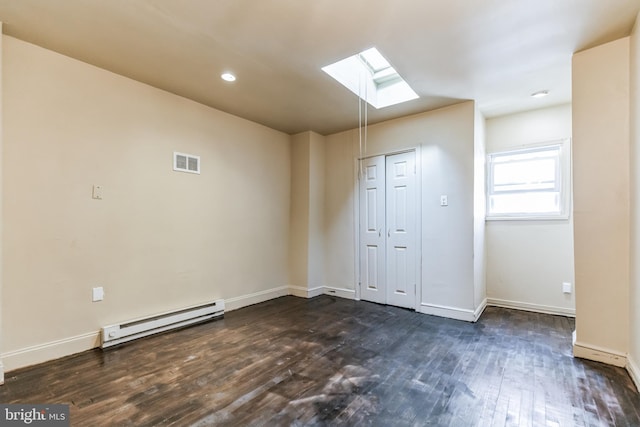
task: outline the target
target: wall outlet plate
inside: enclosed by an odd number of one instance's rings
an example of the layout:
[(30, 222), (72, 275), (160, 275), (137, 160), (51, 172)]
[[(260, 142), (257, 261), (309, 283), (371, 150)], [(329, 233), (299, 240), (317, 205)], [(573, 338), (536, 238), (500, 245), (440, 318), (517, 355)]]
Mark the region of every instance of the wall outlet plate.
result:
[(572, 284), (568, 282), (563, 282), (562, 287), (563, 293), (568, 294), (570, 294), (572, 291)]
[(93, 199), (102, 200), (102, 186), (98, 185), (94, 185), (93, 188), (92, 193), (92, 197)]

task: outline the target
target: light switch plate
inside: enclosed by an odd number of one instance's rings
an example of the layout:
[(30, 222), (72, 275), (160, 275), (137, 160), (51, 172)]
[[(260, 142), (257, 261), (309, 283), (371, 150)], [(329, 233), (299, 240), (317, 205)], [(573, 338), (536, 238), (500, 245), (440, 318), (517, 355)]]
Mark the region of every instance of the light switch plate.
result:
[(92, 300), (93, 302), (102, 301), (104, 298), (104, 291), (103, 287), (94, 287), (92, 290)]

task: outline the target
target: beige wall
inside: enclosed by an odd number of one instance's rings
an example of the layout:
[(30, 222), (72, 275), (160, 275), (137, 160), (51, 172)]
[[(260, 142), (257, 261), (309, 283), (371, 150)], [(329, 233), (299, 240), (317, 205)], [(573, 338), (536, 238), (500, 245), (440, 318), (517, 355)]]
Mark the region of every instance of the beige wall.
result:
[(637, 386), (640, 388), (640, 13), (630, 40), (631, 66), (630, 70), (631, 104), (631, 167), (632, 171), (631, 186), (631, 200), (632, 204), (631, 219), (631, 276), (630, 299), (630, 335), (628, 364)]
[[(369, 126), (366, 148), (362, 154), (368, 156), (389, 153), (416, 147), (420, 147), (421, 181), (422, 274), (421, 281), (421, 311), (461, 317), (471, 321), (476, 307), (476, 285), (474, 273), (474, 206), (475, 102), (465, 102), (451, 107), (389, 121)], [(354, 232), (356, 193), (356, 159), (359, 153), (358, 132), (354, 130), (326, 137), (326, 225), (325, 234), (327, 251), (325, 267), (328, 286), (354, 288), (356, 273)], [(448, 195), (449, 207), (440, 207), (440, 195)], [(477, 258), (482, 259), (484, 253), (477, 253)]]
[[(2, 107), (3, 103), (0, 102), (0, 356), (1, 355), (5, 346), (2, 331), (2, 307), (3, 301), (2, 296), (3, 282), (2, 284), (3, 270), (3, 230), (3, 185), (2, 179), (4, 167), (3, 166), (3, 133), (2, 128), (3, 118)], [(2, 99), (2, 81), (3, 67), (2, 65), (3, 39), (0, 35), (0, 99)], [(4, 384), (4, 363), (1, 356), (0, 357), (0, 384)], [(2, 22), (0, 22), (0, 34), (2, 34)]]
[(316, 289), (324, 285), (324, 215), (325, 157), (324, 136), (318, 134), (310, 131), (310, 176), (309, 199), (310, 210), (309, 223), (309, 252), (308, 256), (309, 272), (308, 285), (310, 289)]
[[(6, 36), (3, 48), (4, 157), (2, 167), (4, 211), (4, 255), (2, 317), (2, 350), (7, 370), (95, 344), (98, 329), (103, 325), (220, 298), (231, 299), (288, 286), (288, 264), (290, 177), (290, 136), (139, 83)], [(172, 152), (176, 150), (201, 156), (201, 175), (172, 172)], [(105, 301), (91, 303), (91, 287), (105, 286)], [(104, 200), (91, 199), (93, 184), (103, 185)]]
[(324, 282), (324, 192), (325, 179), (324, 136), (308, 131), (292, 136), (292, 143), (291, 166), (292, 170), (291, 199), (290, 263), (291, 277), (291, 284), (294, 288), (293, 293), (298, 296), (305, 297), (314, 296), (322, 293)]
[(623, 365), (629, 346), (629, 154), (629, 38), (624, 38), (607, 44), (575, 54), (573, 58), (573, 106), (574, 220), (576, 326), (576, 342), (573, 354)]
[[(574, 283), (573, 220), (571, 216), (568, 220), (522, 221), (487, 221), (487, 294), (490, 303), (510, 307), (570, 315), (575, 313), (574, 293), (567, 295), (562, 292), (562, 282)], [(494, 118), (487, 120), (487, 153), (519, 148), (532, 144), (571, 138), (571, 104), (558, 106)]]
[(301, 288), (307, 288), (308, 277), (309, 229), (309, 209), (310, 154), (309, 133), (305, 132), (291, 136), (291, 187), (290, 216), (291, 220), (290, 227), (290, 285)]
[(485, 224), (486, 210), (486, 188), (486, 121), (476, 104), (474, 124), (475, 128), (474, 133), (474, 307), (479, 307), (483, 305), (487, 299), (486, 276), (487, 261), (486, 244), (486, 228)]
[(357, 141), (357, 132), (348, 131), (325, 137), (325, 177), (324, 200), (324, 271), (325, 285), (340, 289), (347, 289), (354, 293), (356, 280), (355, 261), (354, 257), (356, 252), (354, 213), (357, 200), (354, 196), (357, 190), (356, 183), (356, 165), (355, 160), (358, 156)]

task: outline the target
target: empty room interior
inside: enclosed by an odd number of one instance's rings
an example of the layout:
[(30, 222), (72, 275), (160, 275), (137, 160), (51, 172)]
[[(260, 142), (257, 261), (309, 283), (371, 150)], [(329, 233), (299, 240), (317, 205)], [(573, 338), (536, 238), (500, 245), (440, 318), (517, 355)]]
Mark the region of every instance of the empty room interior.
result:
[(0, 99), (0, 405), (66, 405), (71, 425), (255, 425), (640, 426), (640, 0), (336, 1), (0, 0)]

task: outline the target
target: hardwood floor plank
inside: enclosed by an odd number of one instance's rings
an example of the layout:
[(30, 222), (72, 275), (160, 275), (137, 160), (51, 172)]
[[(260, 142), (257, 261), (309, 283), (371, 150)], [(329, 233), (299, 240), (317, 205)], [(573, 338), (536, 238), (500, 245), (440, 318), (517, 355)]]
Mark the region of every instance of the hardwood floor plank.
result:
[(424, 315), (404, 309), (323, 296), (308, 300), (288, 296), (225, 314), (223, 319), (136, 341), (105, 352), (96, 350), (8, 373), (0, 394), (2, 403), (69, 403), (72, 426), (191, 426), (228, 425), (273, 426), (373, 425), (474, 427), (495, 426), (640, 426), (640, 398), (625, 370), (572, 357), (571, 338), (574, 322), (570, 318), (489, 307), (476, 324)]

